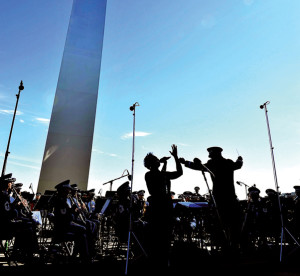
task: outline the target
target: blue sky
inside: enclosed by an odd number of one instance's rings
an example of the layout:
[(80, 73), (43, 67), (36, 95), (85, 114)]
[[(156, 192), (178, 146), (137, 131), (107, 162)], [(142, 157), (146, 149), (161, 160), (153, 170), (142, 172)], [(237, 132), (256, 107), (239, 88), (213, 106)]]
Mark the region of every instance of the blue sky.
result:
[[(88, 188), (102, 189), (102, 195), (110, 186), (103, 183), (121, 176), (126, 169), (131, 171), (132, 161), (132, 144), (133, 114), (128, 108), (136, 102), (140, 103), (136, 110), (136, 134), (133, 190), (145, 189), (143, 158), (150, 151), (159, 157), (168, 156), (172, 144), (176, 144), (180, 156), (188, 159), (199, 158), (205, 163), (208, 159), (206, 148), (217, 145), (222, 147), (224, 157), (235, 160), (239, 153), (244, 159), (244, 167), (235, 173), (235, 180), (243, 182), (250, 186), (256, 184), (264, 197), (266, 188), (275, 188), (265, 114), (258, 106), (269, 100), (268, 111), (279, 187), (282, 193), (294, 192), (293, 185), (300, 185), (299, 97), (300, 81), (300, 24), (299, 20), (300, 2), (296, 0), (209, 0), (171, 0), (108, 0), (95, 130)], [(14, 0), (8, 1), (0, 0), (0, 7), (0, 164), (2, 165), (20, 81), (23, 80), (25, 88), (21, 93), (16, 120), (14, 126), (6, 172), (12, 172), (19, 182), (23, 183), (24, 190), (29, 190), (30, 183), (37, 189), (40, 170), (60, 67), (72, 3), (72, 0)], [(198, 185), (202, 194), (207, 193), (207, 188), (201, 173), (184, 168), (184, 175), (172, 183), (172, 190), (177, 194), (191, 190)], [(239, 199), (245, 199), (245, 188), (235, 185)], [(113, 190), (127, 180), (123, 178), (114, 182)], [(174, 161), (169, 159), (168, 170), (174, 170)]]

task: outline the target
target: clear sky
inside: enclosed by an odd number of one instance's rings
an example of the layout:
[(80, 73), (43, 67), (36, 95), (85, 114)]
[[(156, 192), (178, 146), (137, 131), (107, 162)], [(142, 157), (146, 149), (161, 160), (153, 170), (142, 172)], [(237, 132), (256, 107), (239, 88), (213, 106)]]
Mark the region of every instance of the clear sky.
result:
[[(265, 102), (271, 101), (267, 107), (274, 151), (279, 189), (282, 193), (294, 192), (293, 185), (300, 185), (300, 121), (299, 117), (300, 91), (300, 1), (296, 0), (143, 0), (108, 0), (95, 130), (88, 188), (102, 189), (102, 196), (109, 187), (103, 183), (121, 176), (126, 169), (131, 173), (132, 161), (133, 114), (128, 108), (137, 101), (136, 111), (133, 191), (147, 188), (143, 177), (147, 170), (143, 165), (143, 159), (149, 151), (159, 157), (168, 156), (172, 144), (177, 144), (179, 156), (191, 160), (196, 156), (204, 162), (208, 160), (207, 148), (211, 146), (223, 147), (223, 157), (235, 160), (240, 154), (244, 159), (244, 167), (235, 173), (235, 181), (240, 181), (250, 186), (256, 184), (264, 197), (266, 188), (275, 189), (270, 146), (265, 113), (259, 106)], [(23, 183), (23, 190), (29, 190), (30, 183), (37, 189), (42, 160), (72, 4), (72, 0), (0, 0), (0, 163), (2, 167), (20, 80), (24, 82), (25, 89), (21, 92), (16, 119), (13, 130), (6, 172), (12, 172), (17, 181)], [(192, 190), (199, 185), (201, 195), (208, 192), (202, 173), (184, 168), (183, 176), (172, 182), (172, 190), (177, 194)], [(236, 185), (236, 193), (241, 200), (246, 196), (244, 187)], [(128, 178), (121, 178), (113, 183), (114, 191)], [(174, 160), (169, 159), (168, 170), (174, 170)]]

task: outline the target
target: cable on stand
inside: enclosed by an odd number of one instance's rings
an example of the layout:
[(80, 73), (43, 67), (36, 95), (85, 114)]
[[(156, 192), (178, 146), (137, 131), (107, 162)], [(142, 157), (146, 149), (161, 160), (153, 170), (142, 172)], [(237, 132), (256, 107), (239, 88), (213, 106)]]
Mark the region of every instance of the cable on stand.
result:
[(132, 230), (132, 210), (133, 202), (132, 191), (134, 175), (134, 163), (135, 143), (135, 107), (140, 105), (136, 102), (130, 108), (131, 111), (133, 111), (133, 135), (132, 154), (132, 161), (131, 178), (130, 183), (131, 181), (130, 190), (130, 201), (129, 220), (129, 224), (128, 243), (127, 249), (126, 264), (125, 275), (127, 275), (128, 269), (129, 254), (130, 252), (131, 235), (133, 236), (136, 241), (146, 257), (147, 255), (147, 254), (143, 248), (135, 234)]
[(274, 148), (272, 144), (271, 134), (270, 129), (269, 123), (267, 106), (270, 102), (268, 101), (261, 105), (260, 104), (260, 109), (264, 109), (265, 111), (266, 120), (268, 132), (270, 148), (271, 152), (272, 163), (273, 169), (274, 180), (277, 193), (279, 208), (280, 217), (281, 221), (281, 235), (280, 254), (280, 263), (282, 260), (282, 249), (283, 243), (284, 231), (286, 231), (289, 235), (300, 248), (300, 244), (298, 242), (292, 235), (289, 231), (284, 225), (284, 221), (283, 219), (281, 201), (280, 203), (279, 188), (277, 178), (277, 177), (274, 154), (273, 150)]

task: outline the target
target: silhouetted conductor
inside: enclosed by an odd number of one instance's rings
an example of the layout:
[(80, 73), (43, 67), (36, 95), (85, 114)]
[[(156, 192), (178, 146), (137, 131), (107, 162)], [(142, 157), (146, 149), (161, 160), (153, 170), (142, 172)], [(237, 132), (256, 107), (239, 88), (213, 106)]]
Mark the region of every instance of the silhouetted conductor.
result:
[(207, 149), (209, 154), (208, 157), (210, 158), (204, 166), (198, 158), (195, 158), (193, 162), (187, 161), (183, 158), (180, 158), (180, 162), (190, 169), (205, 171), (210, 171), (213, 184), (212, 193), (216, 203), (216, 207), (219, 213), (223, 227), (226, 233), (228, 243), (232, 249), (238, 247), (238, 240), (240, 228), (240, 208), (235, 191), (234, 182), (234, 171), (241, 168), (243, 164), (243, 160), (240, 155), (235, 162), (229, 159), (225, 159), (222, 155), (223, 148), (217, 147), (211, 147)]

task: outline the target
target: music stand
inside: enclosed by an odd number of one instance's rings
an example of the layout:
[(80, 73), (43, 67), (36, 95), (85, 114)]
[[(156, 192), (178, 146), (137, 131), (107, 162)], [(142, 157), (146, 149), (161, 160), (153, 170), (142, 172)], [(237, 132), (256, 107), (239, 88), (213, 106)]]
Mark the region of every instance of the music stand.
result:
[(47, 210), (49, 206), (48, 207), (49, 200), (51, 197), (51, 195), (41, 195), (40, 199), (38, 201), (34, 207), (34, 210), (32, 211), (41, 210)]
[(132, 206), (133, 202), (132, 191), (133, 184), (134, 168), (134, 161), (135, 141), (135, 107), (140, 105), (137, 102), (131, 106), (129, 110), (133, 111), (133, 134), (132, 153), (132, 165), (130, 183), (131, 181), (130, 190), (130, 201), (129, 220), (129, 227), (128, 240), (127, 251), (126, 262), (125, 275), (127, 275), (128, 265), (129, 254), (130, 250), (131, 234), (132, 234), (139, 246), (143, 252), (146, 257), (147, 255), (147, 254), (140, 243), (136, 236), (132, 230)]
[(285, 230), (288, 234), (294, 241), (298, 246), (299, 248), (300, 246), (300, 245), (298, 242), (284, 225), (283, 217), (282, 212), (282, 208), (279, 194), (279, 189), (277, 177), (275, 162), (274, 154), (273, 150), (274, 148), (272, 144), (271, 134), (270, 129), (268, 117), (268, 111), (266, 105), (267, 105), (271, 102), (268, 101), (261, 105), (260, 104), (260, 109), (264, 109), (265, 111), (266, 120), (268, 132), (271, 155), (273, 171), (274, 180), (277, 193), (279, 208), (280, 217), (281, 221), (281, 236), (280, 255), (280, 263), (282, 260), (282, 250), (284, 233)]

